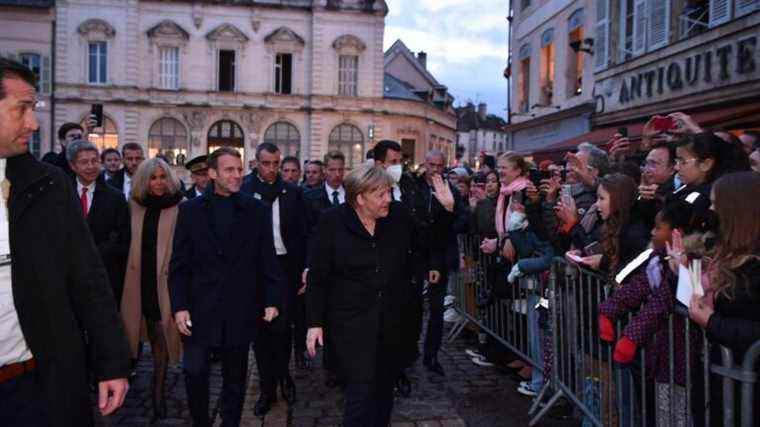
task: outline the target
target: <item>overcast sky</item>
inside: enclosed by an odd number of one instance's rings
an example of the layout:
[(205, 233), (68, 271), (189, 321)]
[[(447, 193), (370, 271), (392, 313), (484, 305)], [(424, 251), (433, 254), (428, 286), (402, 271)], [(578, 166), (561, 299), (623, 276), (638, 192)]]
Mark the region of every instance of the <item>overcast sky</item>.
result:
[(389, 48), (397, 39), (401, 39), (415, 53), (423, 49), (428, 54), (428, 68), (440, 83), (448, 86), (450, 92), (455, 98), (455, 105), (462, 105), (469, 99), (476, 103), (482, 101), (487, 103), (489, 112), (504, 117), (506, 113), (506, 94), (507, 82), (502, 75), (508, 58), (506, 17), (507, 12), (507, 0), (386, 0), (390, 11), (386, 19), (384, 49)]

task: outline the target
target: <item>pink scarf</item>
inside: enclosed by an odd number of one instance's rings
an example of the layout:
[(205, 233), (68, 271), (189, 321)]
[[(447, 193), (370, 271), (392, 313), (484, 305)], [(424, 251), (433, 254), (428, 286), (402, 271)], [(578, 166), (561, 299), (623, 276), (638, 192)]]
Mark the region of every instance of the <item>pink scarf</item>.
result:
[[(496, 216), (495, 220), (496, 230), (499, 237), (504, 236), (506, 229), (506, 223), (509, 219), (512, 213), (511, 206), (511, 195), (516, 192), (520, 192), (526, 188), (530, 181), (522, 175), (509, 184), (501, 187), (500, 194), (497, 201)], [(506, 216), (505, 213), (505, 202), (507, 197), (510, 197), (510, 201), (509, 206), (506, 207)]]

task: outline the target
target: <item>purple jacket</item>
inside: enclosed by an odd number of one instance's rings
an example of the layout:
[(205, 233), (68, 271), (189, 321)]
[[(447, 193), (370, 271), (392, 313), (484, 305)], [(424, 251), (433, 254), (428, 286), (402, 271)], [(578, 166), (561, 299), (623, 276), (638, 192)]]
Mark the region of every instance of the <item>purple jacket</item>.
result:
[[(657, 382), (666, 383), (670, 381), (669, 369), (670, 361), (668, 322), (669, 315), (672, 314), (673, 333), (674, 383), (681, 385), (686, 385), (685, 328), (685, 319), (681, 316), (673, 313), (675, 305), (675, 287), (678, 279), (662, 261), (661, 254), (654, 252), (650, 258), (624, 279), (611, 296), (600, 305), (599, 313), (613, 320), (623, 321), (626, 314), (631, 314), (630, 320), (621, 333), (635, 343), (639, 349), (645, 349), (647, 378), (655, 378)], [(690, 328), (689, 346), (691, 350), (690, 366), (693, 367), (697, 359), (696, 356), (701, 344), (699, 329), (692, 324)], [(649, 280), (653, 275), (658, 276), (659, 285)]]

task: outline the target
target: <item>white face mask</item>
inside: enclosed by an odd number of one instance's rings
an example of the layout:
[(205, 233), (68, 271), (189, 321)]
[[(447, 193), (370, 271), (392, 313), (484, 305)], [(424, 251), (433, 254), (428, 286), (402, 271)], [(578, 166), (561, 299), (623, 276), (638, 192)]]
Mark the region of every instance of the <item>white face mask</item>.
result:
[(391, 177), (393, 179), (394, 183), (398, 184), (400, 181), (402, 174), (403, 170), (401, 165), (394, 165), (387, 168), (386, 171)]

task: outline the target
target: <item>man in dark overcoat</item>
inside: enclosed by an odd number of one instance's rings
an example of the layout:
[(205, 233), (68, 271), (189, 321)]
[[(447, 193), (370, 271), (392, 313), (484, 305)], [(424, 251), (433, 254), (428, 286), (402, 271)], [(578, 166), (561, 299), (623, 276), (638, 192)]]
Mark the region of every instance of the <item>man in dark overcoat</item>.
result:
[(121, 405), (128, 388), (127, 376), (130, 370), (128, 345), (105, 269), (83, 218), (69, 177), (57, 167), (37, 161), (28, 151), (28, 141), (38, 126), (34, 113), (35, 99), (35, 75), (20, 63), (0, 58), (0, 204), (0, 247), (4, 253), (0, 276), (0, 424), (4, 427), (67, 426), (77, 427), (93, 425), (88, 383), (85, 331), (98, 357), (91, 368), (98, 383), (100, 413), (109, 415)]
[(239, 192), (242, 181), (242, 163), (240, 154), (234, 148), (222, 147), (210, 154), (207, 160), (212, 187), (202, 195), (179, 205), (169, 277), (170, 298), (175, 322), (183, 336), (184, 352), (183, 360), (190, 413), (195, 427), (210, 427), (209, 408), (209, 360), (212, 349), (216, 349), (221, 359), (223, 376), (222, 395), (222, 426), (239, 426), (246, 389), (249, 347), (257, 334), (261, 319), (270, 322), (277, 317), (281, 290), (285, 285), (274, 249), (271, 214), (267, 207), (252, 197)]
[(296, 398), (295, 384), (289, 372), (289, 365), (293, 344), (293, 330), (291, 326), (295, 322), (295, 344), (297, 360), (303, 361), (306, 341), (305, 309), (304, 300), (305, 287), (301, 282), (305, 264), (308, 227), (308, 213), (301, 188), (284, 180), (280, 172), (281, 160), (281, 153), (277, 146), (269, 143), (258, 144), (256, 155), (257, 170), (245, 178), (241, 191), (261, 201), (270, 208), (273, 222), (274, 245), (278, 261), (286, 279), (286, 286), (282, 290), (282, 303), (278, 318), (270, 324), (263, 324), (255, 344), (255, 350), (261, 385), (261, 395), (253, 410), (258, 417), (266, 413), (275, 399), (278, 384), (284, 399), (290, 404), (294, 403)]
[(75, 175), (73, 182), (75, 190), (80, 202), (80, 206), (101, 258), (108, 273), (110, 282), (118, 307), (120, 306), (126, 269), (126, 264), (131, 238), (131, 228), (128, 204), (120, 192), (107, 184), (101, 172), (100, 156), (96, 147), (88, 141), (78, 140), (70, 143), (67, 148), (67, 156), (71, 168)]

